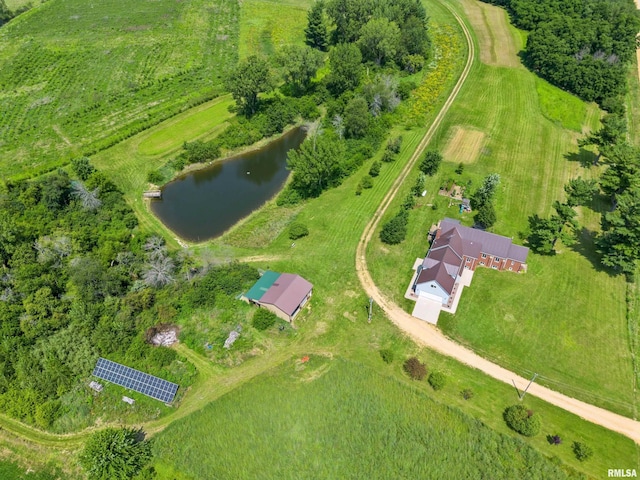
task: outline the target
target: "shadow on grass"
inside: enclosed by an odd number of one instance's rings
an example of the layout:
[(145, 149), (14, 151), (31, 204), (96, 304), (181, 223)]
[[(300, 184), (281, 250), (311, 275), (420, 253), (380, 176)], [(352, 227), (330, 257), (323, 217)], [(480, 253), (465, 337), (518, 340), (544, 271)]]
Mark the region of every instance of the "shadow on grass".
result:
[(600, 256), (597, 251), (595, 242), (597, 236), (596, 232), (590, 230), (584, 227), (578, 232), (577, 242), (568, 248), (570, 248), (590, 261), (594, 268), (598, 272), (606, 272), (611, 276), (615, 276), (615, 272), (603, 265), (600, 260)]
[(578, 152), (567, 152), (564, 156), (568, 161), (577, 162), (584, 168), (589, 168), (593, 166), (597, 165), (598, 156), (591, 151), (587, 150), (581, 147)]

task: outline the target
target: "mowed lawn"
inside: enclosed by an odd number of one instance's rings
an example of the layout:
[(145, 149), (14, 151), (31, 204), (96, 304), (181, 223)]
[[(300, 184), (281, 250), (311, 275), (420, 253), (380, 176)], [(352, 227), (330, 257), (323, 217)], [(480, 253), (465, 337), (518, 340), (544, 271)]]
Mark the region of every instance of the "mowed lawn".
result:
[(312, 354), (307, 364), (293, 358), (186, 418), (172, 424), (153, 440), (161, 478), (173, 478), (178, 471), (183, 478), (202, 479), (269, 478), (480, 478), (485, 476), (496, 480), (518, 478), (567, 479), (562, 469), (521, 440), (506, 434), (495, 432), (482, 423), (430, 398), (420, 388), (390, 377), (356, 362)]
[[(626, 286), (623, 278), (611, 275), (600, 268), (592, 241), (593, 231), (599, 228), (599, 213), (583, 206), (579, 219), (587, 228), (581, 234), (579, 243), (571, 248), (559, 245), (559, 254), (549, 258), (530, 253), (528, 273), (519, 276), (505, 272), (478, 271), (471, 287), (464, 290), (456, 316), (441, 315), (439, 325), (448, 335), (489, 358), (523, 375), (540, 374), (539, 381), (567, 394), (629, 416), (634, 413), (633, 370), (628, 341), (625, 300)], [(428, 247), (426, 236), (430, 226), (445, 216), (460, 218), (467, 226), (473, 223), (471, 214), (461, 216), (455, 206), (447, 208), (448, 200), (436, 193), (439, 186), (451, 179), (468, 187), (468, 195), (477, 188), (486, 174), (497, 172), (502, 177), (496, 198), (497, 222), (491, 231), (511, 237), (520, 245), (525, 241), (529, 215), (550, 215), (554, 199), (564, 201), (563, 185), (573, 177), (594, 178), (598, 172), (582, 166), (577, 160), (579, 131), (597, 128), (599, 115), (597, 109), (540, 80), (523, 68), (501, 68), (477, 63), (461, 94), (443, 123), (431, 147), (444, 151), (453, 129), (460, 126), (485, 132), (485, 143), (478, 159), (458, 176), (454, 171), (457, 164), (445, 162), (437, 176), (428, 180), (428, 194), (411, 214), (408, 239), (399, 246), (387, 247), (376, 239), (370, 247), (370, 261), (376, 282), (410, 312), (414, 304), (402, 298), (411, 276), (411, 266), (416, 257), (424, 256)], [(577, 106), (568, 110), (551, 106), (558, 103)], [(402, 191), (395, 201), (397, 206), (406, 193)], [(435, 211), (426, 204), (439, 205)]]
[(3, 177), (33, 175), (67, 163), (71, 158), (103, 149), (205, 100), (221, 94), (223, 74), (237, 61), (239, 7), (237, 2), (195, 0), (187, 3), (170, 0), (131, 3), (120, 0), (106, 0), (94, 4), (79, 0), (54, 0), (37, 7), (13, 20), (0, 30), (0, 140), (0, 173)]

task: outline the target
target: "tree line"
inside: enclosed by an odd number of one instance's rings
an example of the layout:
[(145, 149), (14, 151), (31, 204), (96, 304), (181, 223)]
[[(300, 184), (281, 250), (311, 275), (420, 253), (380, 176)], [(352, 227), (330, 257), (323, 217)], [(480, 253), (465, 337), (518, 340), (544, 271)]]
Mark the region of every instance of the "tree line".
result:
[(526, 41), (525, 62), (528, 67), (550, 82), (587, 100), (598, 102), (607, 112), (621, 114), (624, 110), (624, 95), (626, 91), (626, 71), (636, 52), (636, 36), (640, 28), (640, 17), (632, 0), (483, 0), (488, 2), (506, 7), (515, 25), (530, 32)]

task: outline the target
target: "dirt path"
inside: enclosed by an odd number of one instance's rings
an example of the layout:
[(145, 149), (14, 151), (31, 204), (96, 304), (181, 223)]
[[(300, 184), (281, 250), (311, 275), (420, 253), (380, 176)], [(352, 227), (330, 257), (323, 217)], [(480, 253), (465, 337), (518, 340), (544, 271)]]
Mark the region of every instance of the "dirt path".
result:
[[(464, 32), (469, 50), (469, 55), (464, 69), (450, 96), (405, 167), (400, 174), (362, 234), (356, 253), (356, 268), (358, 276), (365, 290), (385, 313), (391, 321), (418, 343), (481, 371), (494, 378), (511, 385), (514, 381), (520, 390), (524, 389), (530, 381), (481, 357), (472, 351), (449, 339), (436, 328), (411, 316), (380, 292), (373, 280), (367, 266), (366, 249), (384, 213), (390, 204), (404, 180), (428, 143), (466, 80), (475, 56), (474, 46), (467, 27), (457, 13), (447, 7), (456, 18)], [(529, 388), (528, 393), (589, 421), (626, 436), (640, 445), (640, 422), (622, 416), (567, 396), (534, 383)]]

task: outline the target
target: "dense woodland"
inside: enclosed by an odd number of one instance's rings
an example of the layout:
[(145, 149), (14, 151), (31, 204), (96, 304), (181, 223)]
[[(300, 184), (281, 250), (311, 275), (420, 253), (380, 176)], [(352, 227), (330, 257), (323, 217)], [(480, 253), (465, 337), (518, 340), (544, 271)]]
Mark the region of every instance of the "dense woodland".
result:
[(507, 8), (515, 25), (529, 31), (524, 59), (528, 67), (550, 82), (587, 100), (599, 103), (608, 112), (620, 114), (624, 109), (623, 97), (626, 92), (626, 71), (636, 51), (636, 36), (640, 28), (640, 18), (633, 0), (484, 0)]
[(240, 264), (206, 268), (195, 266), (188, 256), (168, 252), (161, 237), (141, 235), (137, 228), (137, 220), (115, 185), (94, 169), (85, 158), (73, 162), (73, 177), (61, 170), (36, 180), (7, 183), (0, 193), (0, 326), (3, 335), (0, 344), (0, 409), (9, 415), (44, 428), (64, 429), (55, 425), (57, 419), (68, 414), (64, 399), (92, 403), (86, 383), (98, 357), (103, 356), (178, 383), (184, 390), (193, 380), (195, 371), (171, 349), (148, 345), (148, 335), (159, 325), (174, 321), (180, 315), (188, 315), (195, 309), (213, 307), (220, 298), (235, 295), (257, 278), (256, 270)]

